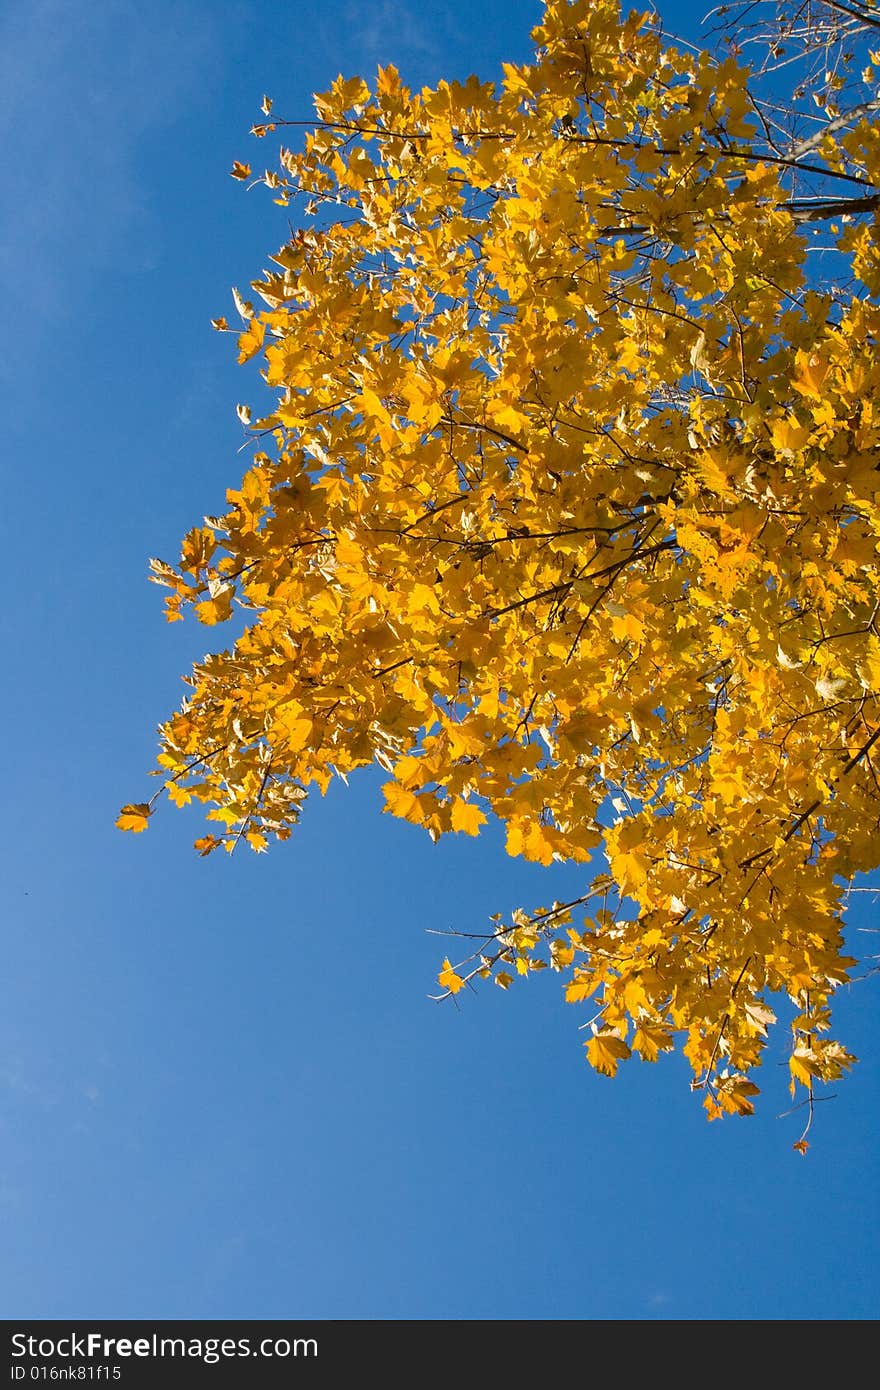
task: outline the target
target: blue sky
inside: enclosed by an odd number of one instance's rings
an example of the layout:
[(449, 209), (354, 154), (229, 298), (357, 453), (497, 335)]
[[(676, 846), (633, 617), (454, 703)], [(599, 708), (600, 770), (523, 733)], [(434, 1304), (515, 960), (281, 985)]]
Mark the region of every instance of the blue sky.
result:
[(194, 624), (165, 625), (159, 590), (145, 582), (148, 555), (174, 556), (182, 533), (221, 504), (244, 467), (235, 405), (252, 385), (208, 320), (231, 311), (230, 285), (246, 285), (285, 236), (285, 214), (227, 177), (232, 160), (266, 157), (247, 135), (265, 91), (287, 115), (310, 115), (310, 92), (392, 60), (412, 83), (497, 71), (499, 61), (524, 58), (539, 5), (521, 0), (276, 3), (269, 0), (95, 0), (10, 0), (0, 19), (0, 120), (4, 151), (0, 253), (8, 346), (0, 361), (5, 441), (3, 558), (12, 581), (1, 619), (6, 660), (3, 838), (6, 1001), (0, 1014), (0, 1310), (5, 1317), (800, 1319), (876, 1318), (879, 1050), (871, 1025), (877, 990), (868, 982), (840, 998), (839, 1032), (864, 1061), (819, 1113), (809, 1158), (792, 1154), (781, 1037), (764, 1068), (765, 1101), (754, 1120), (707, 1125), (681, 1059), (627, 1067), (610, 1083), (584, 1065), (577, 1010), (562, 1004), (557, 979), (540, 974), (508, 993), (487, 989), (457, 1010), (428, 1001), (445, 943), (430, 931), (481, 926), (489, 913), (578, 891), (581, 875), (511, 862), (495, 832), (432, 844), (415, 829), (381, 814), (377, 774), (311, 803), (295, 837), (266, 856), (195, 857), (190, 844), (200, 822), (164, 808), (144, 837), (122, 836), (112, 824), (120, 803), (149, 794), (156, 725), (179, 701), (179, 677), (211, 638)]

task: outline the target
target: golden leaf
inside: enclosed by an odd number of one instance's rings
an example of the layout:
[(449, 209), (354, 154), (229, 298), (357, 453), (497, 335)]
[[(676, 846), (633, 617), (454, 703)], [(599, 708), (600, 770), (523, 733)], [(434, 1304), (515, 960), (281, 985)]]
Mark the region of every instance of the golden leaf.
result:
[(477, 836), (481, 825), (486, 823), (486, 815), (475, 805), (459, 799), (453, 803), (451, 814), (451, 821), (453, 830), (462, 832), (471, 836)]
[(251, 320), (249, 327), (238, 337), (238, 362), (242, 364), (248, 361), (259, 352), (264, 340), (265, 326), (262, 322), (255, 318)]
[(610, 1077), (615, 1075), (621, 1060), (631, 1057), (631, 1050), (622, 1039), (609, 1031), (595, 1034), (585, 1045), (588, 1060), (593, 1068), (601, 1073)]
[(215, 596), (195, 605), (195, 611), (199, 621), (207, 625), (213, 625), (226, 621), (231, 617), (233, 592), (231, 588), (221, 589)]
[(447, 957), (443, 962), (443, 967), (438, 977), (438, 982), (441, 988), (454, 995), (464, 987), (465, 981), (456, 973), (451, 964), (450, 960)]
[(396, 783), (392, 782), (384, 785), (383, 790), (386, 804), (383, 810), (392, 814), (397, 817), (420, 824), (424, 818), (419, 798), (411, 792), (401, 787)]
[(139, 833), (147, 829), (149, 817), (152, 813), (152, 807), (147, 803), (127, 804), (123, 807), (115, 823), (119, 829)]
[(803, 448), (810, 438), (811, 430), (806, 426), (801, 425), (792, 415), (773, 422), (770, 428), (772, 441), (775, 448), (784, 452), (795, 452)]
[(205, 857), (222, 844), (222, 839), (209, 835), (197, 839), (194, 843), (194, 847), (198, 852), (201, 857)]
[(636, 1030), (632, 1046), (634, 1051), (638, 1052), (645, 1061), (652, 1062), (656, 1061), (660, 1052), (669, 1050), (674, 1046), (668, 1029), (642, 1021)]
[(311, 718), (293, 716), (284, 720), (283, 725), (285, 733), (285, 743), (291, 752), (299, 751), (307, 746), (311, 738), (315, 722)]

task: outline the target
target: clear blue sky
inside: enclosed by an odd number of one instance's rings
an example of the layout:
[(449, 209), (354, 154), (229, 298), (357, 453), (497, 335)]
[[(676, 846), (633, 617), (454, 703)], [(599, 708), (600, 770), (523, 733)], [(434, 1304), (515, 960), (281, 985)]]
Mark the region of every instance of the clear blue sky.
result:
[(0, 363), (4, 427), (4, 792), (4, 1003), (0, 1017), (0, 1317), (804, 1319), (877, 1317), (879, 1043), (872, 1025), (876, 981), (845, 993), (837, 1011), (843, 1039), (865, 1060), (819, 1115), (809, 1158), (794, 1155), (780, 1037), (763, 1071), (767, 1094), (756, 1119), (707, 1125), (680, 1059), (627, 1067), (610, 1083), (584, 1064), (578, 1016), (547, 972), (504, 994), (489, 987), (458, 1010), (428, 1001), (445, 943), (426, 929), (475, 928), (493, 911), (564, 896), (581, 877), (510, 861), (496, 834), (431, 842), (380, 812), (379, 778), (364, 777), (310, 805), (298, 835), (266, 856), (196, 858), (190, 846), (202, 823), (168, 807), (139, 838), (113, 829), (118, 805), (150, 794), (155, 726), (179, 701), (179, 676), (211, 640), (207, 629), (163, 622), (160, 591), (145, 581), (148, 555), (174, 557), (181, 534), (222, 503), (244, 467), (234, 403), (248, 397), (248, 372), (234, 366), (232, 344), (208, 327), (285, 238), (285, 216), (261, 189), (248, 194), (226, 175), (232, 160), (268, 156), (247, 134), (265, 91), (287, 115), (311, 115), (310, 92), (392, 60), (412, 82), (496, 72), (500, 60), (526, 57), (535, 0), (375, 0), (150, 0), (8, 0), (0, 20), (1, 265), (7, 344)]

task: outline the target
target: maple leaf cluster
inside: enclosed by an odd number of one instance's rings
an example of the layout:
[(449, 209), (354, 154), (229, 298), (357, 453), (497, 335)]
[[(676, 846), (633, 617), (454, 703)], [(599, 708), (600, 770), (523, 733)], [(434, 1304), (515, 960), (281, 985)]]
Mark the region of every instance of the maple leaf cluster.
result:
[[(587, 1060), (608, 1075), (633, 1053), (650, 1062), (680, 1040), (710, 1115), (751, 1112), (775, 994), (792, 1000), (791, 1085), (835, 1079), (854, 1059), (828, 1035), (831, 997), (853, 969), (842, 940), (845, 883), (880, 861), (875, 746), (880, 738), (880, 629), (877, 624), (880, 523), (880, 232), (880, 142), (870, 113), (826, 120), (820, 141), (773, 138), (738, 60), (675, 46), (649, 16), (622, 16), (613, 0), (549, 0), (530, 65), (505, 65), (501, 84), (444, 82), (414, 93), (386, 66), (373, 84), (340, 78), (316, 101), (317, 123), (258, 180), (303, 218), (253, 289), (264, 308), (239, 300), (239, 360), (259, 358), (273, 404), (265, 415), (238, 408), (258, 449), (225, 514), (188, 533), (178, 565), (153, 564), (173, 620), (188, 606), (209, 626), (243, 613), (247, 626), (234, 645), (194, 666), (185, 705), (163, 725), (159, 772), (174, 803), (204, 802), (214, 831), (196, 843), (201, 853), (288, 837), (308, 791), (377, 761), (386, 770), (385, 809), (430, 833), (476, 835), (490, 815), (504, 823), (508, 852), (542, 864), (598, 860), (582, 899), (494, 922), (475, 957), (439, 973), (445, 993), (483, 976), (501, 984), (545, 967), (562, 973), (567, 999), (592, 1009)], [(153, 805), (127, 806), (121, 827), (142, 830)], [(818, 280), (809, 256), (818, 234), (831, 272)], [(294, 124), (271, 118), (257, 137)]]

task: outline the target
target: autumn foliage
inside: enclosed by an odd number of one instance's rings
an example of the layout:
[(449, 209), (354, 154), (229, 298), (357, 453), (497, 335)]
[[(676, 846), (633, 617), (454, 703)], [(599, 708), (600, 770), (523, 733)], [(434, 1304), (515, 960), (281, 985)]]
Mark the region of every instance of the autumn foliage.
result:
[[(653, 17), (621, 14), (613, 0), (550, 0), (528, 66), (505, 65), (500, 85), (470, 80), (410, 92), (390, 66), (374, 82), (337, 79), (304, 133), (264, 104), (263, 140), (285, 133), (277, 169), (258, 176), (238, 162), (232, 175), (265, 184), (300, 223), (252, 289), (264, 308), (240, 297), (239, 361), (258, 360), (271, 393), (260, 408), (238, 407), (256, 452), (225, 513), (185, 537), (179, 565), (153, 564), (174, 621), (189, 607), (209, 627), (243, 616), (242, 635), (193, 669), (184, 706), (163, 725), (159, 774), (173, 803), (204, 802), (212, 831), (196, 842), (200, 853), (287, 838), (309, 791), (378, 761), (386, 771), (385, 809), (436, 836), (454, 831), (475, 837), (490, 816), (503, 822), (509, 855), (586, 864), (582, 898), (493, 922), (473, 958), (442, 964), (441, 990), (553, 968), (589, 1023), (588, 1061), (610, 1075), (633, 1053), (650, 1062), (681, 1040), (709, 1114), (750, 1113), (776, 996), (789, 996), (790, 1076), (806, 1100), (854, 1059), (828, 1032), (830, 998), (855, 965), (843, 950), (842, 919), (846, 884), (880, 862), (878, 548), (880, 537), (880, 132), (872, 115), (878, 79), (870, 65), (819, 86), (809, 73), (800, 94), (814, 114), (788, 129), (731, 49), (714, 56), (668, 40)], [(840, 21), (855, 42), (880, 45), (872, 1)], [(122, 829), (144, 829), (156, 799), (124, 808)]]

